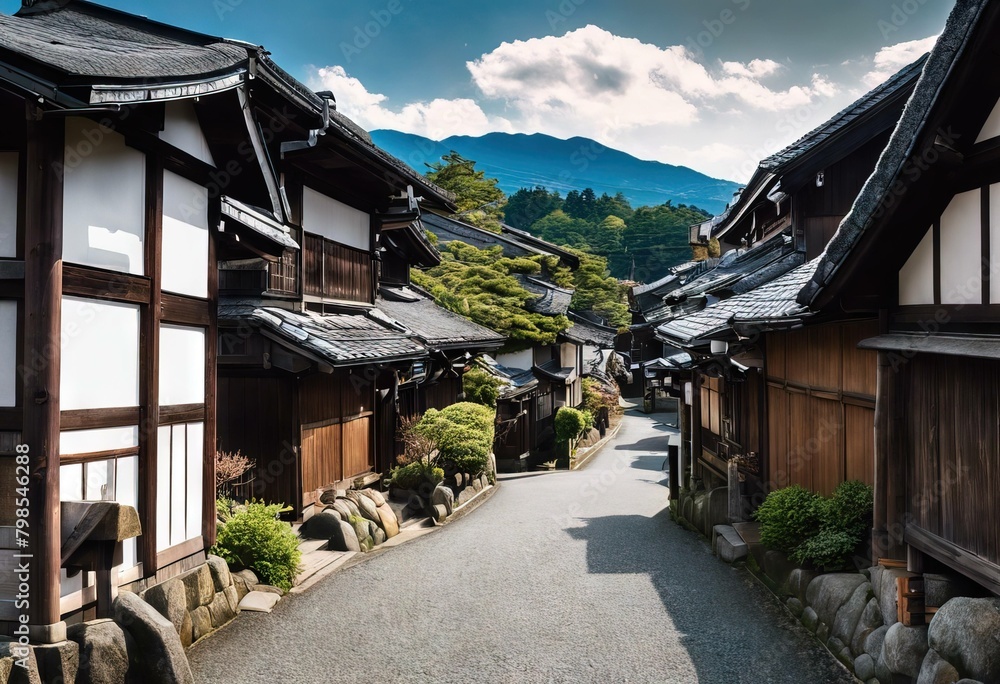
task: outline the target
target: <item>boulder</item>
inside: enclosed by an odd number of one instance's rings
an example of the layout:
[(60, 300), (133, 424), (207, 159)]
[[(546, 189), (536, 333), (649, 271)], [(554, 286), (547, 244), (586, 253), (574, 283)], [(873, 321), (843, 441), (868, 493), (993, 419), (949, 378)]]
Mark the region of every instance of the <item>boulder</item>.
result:
[[(816, 613), (820, 621), (830, 627), (834, 624), (838, 611), (850, 600), (859, 587), (868, 583), (863, 575), (855, 573), (833, 573), (819, 576), (809, 583), (806, 593), (806, 602)], [(864, 605), (863, 602), (858, 610), (858, 618)]]
[(299, 535), (304, 538), (309, 539), (321, 539), (328, 540), (333, 536), (341, 521), (341, 515), (334, 509), (325, 509), (318, 514), (314, 515), (301, 526), (299, 530)]
[(871, 656), (876, 662), (880, 658), (883, 648), (885, 636), (890, 626), (883, 625), (873, 630), (870, 635), (866, 638), (864, 645), (864, 651)]
[(233, 582), (233, 586), (236, 591), (238, 599), (242, 599), (251, 589), (247, 585), (245, 579), (234, 574), (232, 576)]
[(954, 574), (947, 574), (923, 573), (925, 589), (925, 605), (941, 607), (954, 598), (963, 597), (982, 597), (987, 595), (983, 589), (968, 579)]
[[(5, 684), (42, 684), (35, 653), (32, 647), (23, 647), (15, 642), (0, 642), (0, 663), (10, 663), (8, 677), (3, 680)], [(16, 663), (22, 660), (26, 660), (27, 667), (22, 667)], [(2, 668), (7, 670), (7, 665)]]
[(213, 628), (217, 629), (223, 626), (235, 618), (236, 612), (235, 607), (231, 605), (225, 594), (216, 594), (212, 602), (207, 606)]
[(455, 502), (454, 494), (451, 488), (443, 485), (438, 485), (432, 493), (431, 500), (431, 505), (444, 505), (449, 516), (453, 513)]
[(767, 577), (778, 589), (779, 595), (792, 596), (797, 596), (797, 592), (791, 592), (788, 584), (791, 573), (798, 568), (794, 563), (792, 563), (784, 553), (774, 550), (766, 550), (763, 558), (762, 569)]
[(237, 608), (242, 597), (239, 596), (237, 590), (232, 585), (223, 592), (223, 595), (226, 599), (231, 609), (234, 613), (238, 613), (239, 609)]
[(141, 594), (142, 599), (173, 624), (178, 635), (182, 635), (185, 618), (189, 619), (188, 602), (184, 584), (175, 578), (149, 588)]
[(915, 679), (919, 674), (924, 659), (928, 650), (928, 626), (905, 626), (901, 623), (896, 623), (889, 628), (885, 636), (882, 652), (886, 667), (894, 674), (901, 674)]
[(338, 499), (333, 502), (330, 507), (336, 512), (343, 521), (348, 521), (351, 515), (352, 515), (351, 510), (346, 504), (344, 500)]
[(952, 664), (965, 677), (986, 682), (1000, 682), (1000, 598), (955, 598), (943, 605), (934, 616), (929, 627), (929, 645), (946, 661)]
[(872, 596), (870, 583), (864, 580), (855, 590), (851, 596), (838, 611), (831, 627), (831, 635), (846, 645), (852, 644), (852, 638)]
[(348, 522), (350, 517), (362, 517), (360, 510), (354, 501), (347, 498), (341, 498), (337, 499), (348, 509)]
[(272, 593), (278, 595), (279, 597), (285, 595), (286, 592), (280, 588), (274, 586), (262, 584), (258, 584), (255, 588), (255, 591), (267, 593)]
[(399, 534), (399, 524), (394, 511), (391, 506), (387, 504), (379, 505), (377, 510), (381, 520), (381, 526), (385, 533), (387, 538), (392, 538)]
[(823, 644), (826, 645), (830, 634), (830, 629), (827, 624), (822, 622), (818, 622), (815, 633), (816, 638)]
[(744, 558), (749, 554), (749, 547), (731, 525), (718, 524), (713, 527), (713, 533), (714, 551), (721, 560), (727, 563), (731, 563)]
[(960, 678), (959, 672), (949, 663), (940, 657), (940, 656), (935, 650), (931, 649), (926, 654), (917, 678), (916, 684), (955, 684)]
[(187, 610), (192, 611), (200, 606), (208, 605), (214, 598), (215, 591), (211, 573), (207, 565), (202, 565), (197, 568), (182, 575), (178, 579), (184, 584), (187, 602)]
[(344, 552), (360, 552), (360, 543), (354, 527), (348, 522), (341, 520), (330, 539), (328, 545), (332, 550)]
[(801, 622), (810, 633), (815, 633), (818, 625), (818, 620), (816, 612), (810, 607), (806, 607), (803, 611), (801, 618)]
[(915, 577), (916, 575), (905, 570), (894, 568), (884, 568), (878, 574), (880, 587), (879, 598), (882, 615), (883, 623), (890, 626), (897, 621), (897, 579), (901, 577)]
[(442, 505), (433, 505), (431, 508), (432, 516), (435, 522), (441, 523), (445, 522), (448, 516), (447, 509)]
[(472, 481), (471, 487), (472, 485), (473, 490), (478, 493), (478, 492), (482, 491), (483, 487), (481, 480), (478, 478), (472, 478), (471, 483)]
[(254, 591), (247, 594), (239, 604), (239, 608), (241, 611), (270, 613), (281, 597), (275, 593)]
[(374, 547), (374, 543), (371, 537), (367, 537), (360, 542), (361, 551), (366, 553), (371, 551)]
[(375, 532), (373, 536), (374, 544), (377, 546), (383, 544), (387, 539), (386, 532), (380, 527), (376, 527)]
[(330, 505), (335, 501), (339, 494), (336, 489), (330, 489), (322, 492), (319, 499), (322, 504)]
[(781, 594), (789, 596), (793, 596), (799, 599), (803, 604), (807, 604), (807, 590), (813, 580), (817, 577), (816, 573), (810, 570), (799, 568), (795, 568), (789, 573), (787, 582), (782, 589)]
[(788, 599), (786, 605), (788, 609), (794, 617), (798, 618), (802, 615), (804, 608), (802, 604), (798, 599), (793, 597)]
[(223, 592), (232, 585), (231, 574), (228, 565), (225, 560), (220, 557), (213, 555), (208, 555), (206, 561), (210, 571), (213, 581), (214, 587), (216, 593)]
[(706, 502), (707, 498), (705, 494), (701, 493), (695, 497), (692, 513), (693, 517), (690, 521), (694, 527), (706, 536), (710, 536), (710, 532), (706, 532)]
[(79, 667), (79, 645), (73, 641), (68, 640), (61, 643), (49, 645), (35, 645), (33, 648), (37, 662), (41, 681), (56, 684), (75, 684)]
[[(136, 645), (135, 662), (143, 682), (151, 684), (193, 684), (194, 679), (179, 637), (172, 624), (135, 594), (123, 592), (114, 601), (112, 609), (115, 622), (130, 634)], [(203, 565), (202, 569), (208, 574), (208, 567)]]
[(865, 642), (870, 634), (876, 629), (882, 625), (882, 621), (881, 610), (877, 598), (872, 597), (866, 605), (866, 606), (856, 627), (851, 639), (850, 646), (854, 654), (859, 655), (865, 652)]
[(689, 495), (683, 497), (681, 505), (681, 515), (683, 519), (692, 524), (694, 516), (694, 497)]
[(380, 520), (375, 503), (368, 497), (359, 495), (356, 503), (363, 517), (371, 521), (378, 523)]
[(855, 659), (853, 666), (854, 673), (857, 678), (862, 681), (867, 681), (875, 677), (876, 664), (873, 658), (866, 653), (863, 653)]
[(244, 569), (232, 574), (243, 579), (247, 587), (251, 589), (259, 583), (259, 580), (253, 570), (249, 569)]
[(713, 489), (708, 493), (706, 515), (706, 527), (710, 530), (716, 525), (724, 524), (728, 525), (730, 523), (729, 510), (729, 491), (728, 486), (724, 486)]
[(473, 498), (475, 494), (475, 490), (470, 487), (466, 487), (460, 491), (457, 501), (457, 505), (459, 506), (463, 505), (469, 501)]
[(387, 503), (385, 498), (381, 492), (371, 489), (364, 489), (359, 492), (373, 501), (376, 507), (384, 505)]
[(368, 524), (367, 520), (358, 516), (351, 516), (350, 523), (354, 529), (359, 543), (363, 545), (364, 541), (370, 538)]
[(209, 610), (207, 606), (202, 606), (190, 613), (192, 622), (192, 643), (212, 633), (213, 629), (211, 617)]

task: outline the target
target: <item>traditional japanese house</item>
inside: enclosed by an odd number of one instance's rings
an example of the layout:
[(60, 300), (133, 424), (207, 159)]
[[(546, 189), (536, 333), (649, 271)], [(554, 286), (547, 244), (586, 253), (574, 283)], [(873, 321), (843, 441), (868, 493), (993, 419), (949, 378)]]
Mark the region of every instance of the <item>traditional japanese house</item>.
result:
[[(0, 16), (0, 113), (2, 117), (0, 266), (0, 448), (4, 486), (12, 492), (16, 444), (29, 453), (32, 642), (63, 641), (66, 615), (92, 614), (96, 591), (93, 571), (66, 573), (61, 552), (61, 502), (112, 501), (136, 508), (142, 536), (124, 541), (119, 559), (102, 557), (95, 571), (113, 584), (142, 588), (200, 563), (215, 534), (216, 356), (218, 254), (240, 236), (253, 249), (273, 255), (298, 246), (285, 228), (275, 180), (267, 167), (256, 124), (245, 116), (250, 74), (263, 53), (247, 46), (171, 27), (83, 1), (26, 2), (15, 16)], [(17, 618), (10, 596), (1, 596), (0, 622)], [(13, 525), (8, 505), (0, 524)], [(7, 551), (0, 574), (9, 572)]]
[(1000, 6), (995, 2), (959, 0), (887, 147), (849, 216), (842, 223), (797, 301), (815, 311), (833, 308), (867, 311), (879, 321), (860, 346), (878, 355), (874, 452), (875, 492), (875, 557), (906, 559), (911, 570), (919, 572), (949, 566), (1000, 594), (1000, 402), (1000, 278), (996, 278), (1000, 256), (1000, 71), (995, 47), (1000, 37)]
[[(749, 245), (723, 254), (719, 267), (666, 296), (678, 301), (687, 293), (707, 293), (704, 308), (684, 312), (660, 325), (656, 333), (665, 342), (688, 351), (695, 357), (690, 435), (694, 472), (709, 487), (725, 481), (728, 459), (742, 455), (757, 494), (795, 483), (826, 495), (847, 478), (871, 482), (875, 355), (857, 349), (857, 343), (876, 328), (872, 313), (848, 308), (806, 313), (793, 300), (798, 287), (810, 278), (834, 229), (845, 216), (885, 146), (924, 65), (923, 57), (786, 149), (763, 161), (748, 186), (713, 230), (723, 249)], [(743, 252), (733, 260), (753, 266), (718, 275), (730, 254)]]

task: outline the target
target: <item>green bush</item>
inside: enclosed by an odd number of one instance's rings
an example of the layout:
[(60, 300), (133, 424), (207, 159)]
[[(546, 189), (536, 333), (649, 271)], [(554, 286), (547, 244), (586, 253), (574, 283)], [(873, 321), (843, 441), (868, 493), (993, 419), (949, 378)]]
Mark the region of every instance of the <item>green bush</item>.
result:
[(825, 571), (837, 571), (845, 568), (859, 542), (857, 537), (847, 532), (830, 528), (822, 528), (812, 537), (804, 541), (790, 556), (795, 563), (808, 564)]
[(495, 424), (495, 411), (485, 406), (468, 402), (460, 402), (439, 411), (434, 409), (427, 411), (415, 428), (421, 434), (432, 440), (439, 452), (438, 459), (440, 463), (450, 465), (462, 472), (478, 475), (486, 470), (493, 447)]
[(803, 542), (790, 556), (797, 563), (806, 563), (826, 571), (842, 570), (850, 566), (851, 557), (870, 529), (873, 504), (873, 489), (860, 481), (848, 481), (839, 484), (831, 498), (822, 500), (819, 528), (815, 535)]
[(226, 523), (220, 526), (216, 543), (210, 552), (223, 558), (231, 565), (251, 569), (267, 584), (289, 590), (298, 571), (301, 554), (298, 548), (299, 540), (290, 525), (277, 518), (284, 506), (275, 504), (269, 505), (258, 502), (250, 502), (245, 508), (234, 513)]
[(870, 530), (871, 516), (873, 508), (873, 488), (859, 481), (847, 481), (839, 484), (829, 502), (824, 521), (824, 527), (840, 527), (847, 533), (856, 537), (860, 540)]
[(804, 542), (818, 532), (821, 520), (823, 498), (797, 485), (770, 492), (756, 512), (756, 518), (761, 524), (761, 539), (763, 543), (772, 548), (791, 554)]
[(474, 368), (463, 375), (463, 391), (467, 401), (492, 408), (496, 407), (503, 381), (497, 377), (480, 368)]
[(430, 482), (433, 486), (443, 481), (444, 475), (444, 470), (425, 461), (415, 461), (392, 470), (390, 478), (391, 485), (403, 490), (418, 490), (423, 483)]
[(554, 427), (557, 441), (565, 443), (580, 436), (593, 425), (593, 416), (588, 412), (575, 409), (568, 407), (561, 407), (556, 413), (554, 421)]

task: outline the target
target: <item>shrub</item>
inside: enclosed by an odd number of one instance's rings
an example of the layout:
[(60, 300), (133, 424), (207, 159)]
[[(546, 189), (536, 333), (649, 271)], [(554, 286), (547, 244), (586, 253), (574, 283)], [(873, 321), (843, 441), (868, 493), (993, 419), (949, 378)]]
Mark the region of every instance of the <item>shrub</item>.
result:
[(606, 385), (592, 378), (584, 378), (582, 382), (583, 402), (583, 408), (596, 416), (602, 408), (608, 409), (611, 414), (621, 411), (619, 402), (620, 392), (616, 384)]
[(233, 514), (225, 524), (220, 526), (216, 543), (210, 552), (224, 558), (229, 564), (254, 570), (264, 583), (281, 588), (286, 591), (290, 589), (298, 571), (301, 554), (298, 548), (299, 540), (290, 525), (277, 518), (283, 507), (277, 504), (269, 505), (259, 502), (250, 502), (244, 509)]
[(822, 500), (819, 528), (815, 535), (803, 542), (790, 557), (797, 563), (807, 563), (826, 571), (838, 571), (850, 566), (850, 560), (858, 546), (865, 538), (870, 527), (873, 502), (873, 489), (860, 481), (848, 481), (839, 484), (831, 498)]
[(412, 462), (393, 469), (390, 478), (391, 485), (404, 490), (418, 490), (423, 483), (428, 482), (435, 486), (444, 479), (444, 470), (426, 461), (422, 460)]
[(496, 407), (503, 381), (480, 368), (474, 368), (463, 375), (463, 389), (467, 401), (496, 409)]
[(769, 547), (791, 554), (805, 541), (817, 533), (821, 520), (822, 497), (796, 485), (771, 492), (756, 512), (756, 518), (761, 524), (761, 541)]
[(873, 488), (859, 481), (845, 481), (838, 486), (829, 502), (824, 521), (824, 526), (839, 527), (845, 532), (854, 536), (860, 541), (870, 529), (873, 506)]
[(556, 413), (554, 421), (554, 426), (556, 437), (559, 442), (567, 442), (578, 437), (591, 427), (593, 420), (592, 415), (586, 411), (582, 411), (568, 407), (561, 407)]
[(434, 409), (427, 411), (414, 429), (433, 441), (439, 452), (438, 460), (442, 463), (454, 466), (457, 470), (475, 475), (480, 474), (486, 470), (493, 444), (495, 427), (495, 411), (485, 406), (468, 402), (460, 402), (439, 411)]
[(837, 571), (845, 568), (859, 542), (857, 537), (844, 531), (830, 528), (822, 528), (816, 535), (806, 540), (791, 554), (790, 558), (797, 563), (803, 564), (807, 563), (825, 571)]

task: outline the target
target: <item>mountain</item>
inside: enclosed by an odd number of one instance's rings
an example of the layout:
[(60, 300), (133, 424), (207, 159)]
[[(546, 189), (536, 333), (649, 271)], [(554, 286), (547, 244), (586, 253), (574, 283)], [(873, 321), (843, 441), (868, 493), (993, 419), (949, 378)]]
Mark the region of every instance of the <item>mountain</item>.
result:
[(565, 195), (568, 191), (592, 188), (597, 194), (622, 192), (633, 206), (656, 206), (670, 200), (675, 204), (694, 205), (715, 214), (721, 213), (739, 186), (733, 182), (711, 178), (689, 168), (652, 161), (644, 161), (586, 138), (577, 137), (564, 140), (541, 134), (521, 134), (491, 133), (480, 137), (454, 136), (439, 141), (391, 130), (378, 130), (370, 132), (374, 143), (420, 171), (426, 170), (425, 164), (440, 161), (441, 157), (453, 150), (468, 159), (476, 160), (478, 168), (499, 180), (500, 187), (509, 195), (520, 189), (540, 185)]

